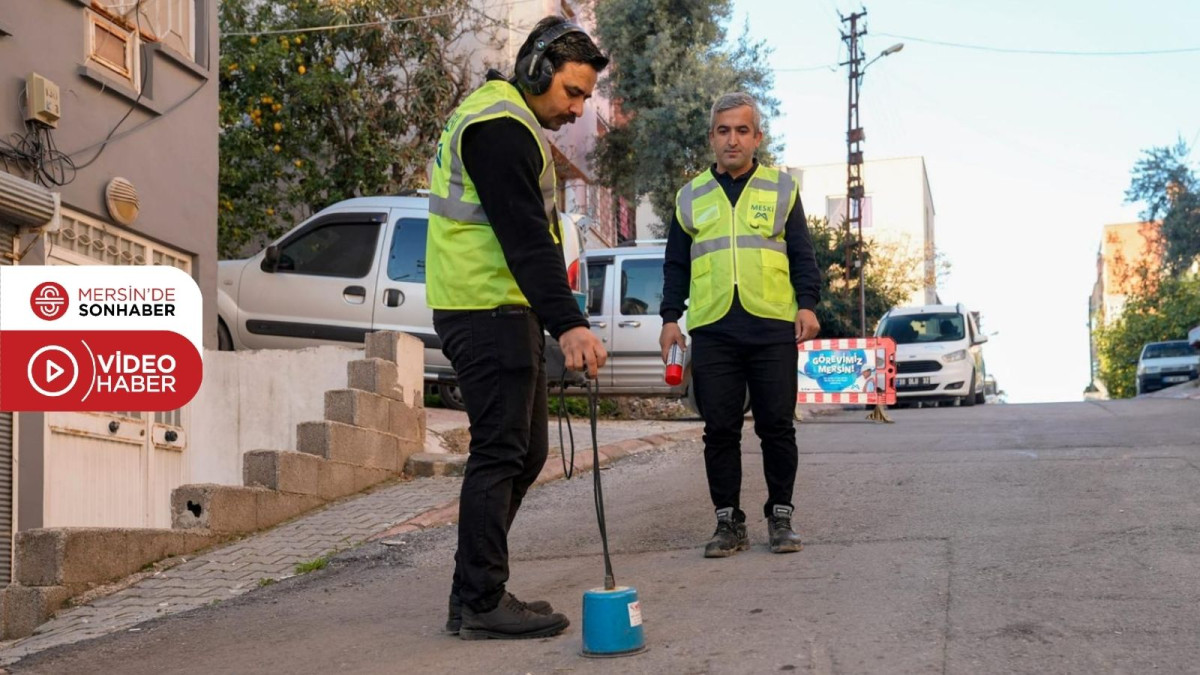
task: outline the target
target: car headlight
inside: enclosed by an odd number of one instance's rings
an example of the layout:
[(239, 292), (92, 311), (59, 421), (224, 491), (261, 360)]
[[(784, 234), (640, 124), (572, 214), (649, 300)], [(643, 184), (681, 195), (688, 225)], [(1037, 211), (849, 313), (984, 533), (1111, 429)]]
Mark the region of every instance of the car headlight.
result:
[(1160, 372), (1161, 366), (1147, 365), (1143, 367), (1144, 374), (1156, 374)]
[(968, 351), (964, 349), (945, 354), (942, 358), (947, 363), (959, 361), (966, 359), (968, 355)]

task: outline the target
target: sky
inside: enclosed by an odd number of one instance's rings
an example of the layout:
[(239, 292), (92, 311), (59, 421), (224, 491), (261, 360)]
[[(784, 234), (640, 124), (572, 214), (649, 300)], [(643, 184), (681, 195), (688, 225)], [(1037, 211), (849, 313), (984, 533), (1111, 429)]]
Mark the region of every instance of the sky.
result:
[[(735, 0), (731, 37), (747, 26), (750, 37), (768, 44), (781, 115), (771, 123), (772, 134), (784, 141), (783, 163), (790, 166), (845, 162), (847, 67), (823, 68), (845, 60), (838, 17), (867, 7), (865, 50), (868, 60), (899, 41), (906, 44), (901, 52), (879, 59), (865, 70), (860, 97), (860, 121), (866, 132), (865, 159), (924, 156), (936, 211), (934, 240), (952, 266), (938, 293), (945, 303), (962, 302), (982, 314), (985, 332), (995, 333), (984, 347), (986, 364), (1011, 403), (1080, 400), (1089, 381), (1088, 302), (1096, 274), (1096, 260), (1103, 224), (1136, 221), (1144, 205), (1124, 203), (1131, 169), (1144, 149), (1173, 144), (1180, 137), (1194, 146), (1200, 135), (1200, 50), (1162, 55), (1077, 56), (1005, 53), (943, 46), (913, 39), (1017, 50), (1093, 52), (1121, 52), (1200, 48), (1200, 3), (1196, 0), (1117, 0), (1105, 4), (1087, 0), (876, 0), (863, 4), (846, 0)], [(1193, 167), (1200, 167), (1200, 149), (1191, 154)]]

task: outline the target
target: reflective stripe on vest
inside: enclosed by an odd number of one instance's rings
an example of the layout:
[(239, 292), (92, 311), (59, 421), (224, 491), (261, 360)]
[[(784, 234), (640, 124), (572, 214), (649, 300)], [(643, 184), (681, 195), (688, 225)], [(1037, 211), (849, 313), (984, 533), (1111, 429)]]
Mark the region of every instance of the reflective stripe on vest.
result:
[(692, 241), (690, 252), (692, 269), (687, 325), (694, 328), (715, 322), (729, 312), (736, 287), (742, 306), (751, 314), (765, 318), (793, 321), (798, 309), (791, 281), (785, 234), (787, 219), (798, 198), (797, 186), (790, 174), (759, 165), (744, 188), (736, 206), (731, 204), (712, 171), (706, 171), (681, 188), (677, 195), (676, 217)]
[(447, 122), (440, 139), (431, 182), (429, 235), (427, 240), (426, 279), (427, 305), (439, 309), (483, 309), (509, 304), (529, 305), (513, 278), (480, 200), (474, 184), (462, 161), (462, 140), (465, 130), (472, 124), (499, 118), (515, 119), (528, 129), (538, 144), (543, 162), (539, 183), (551, 235), (557, 244), (561, 242), (555, 199), (556, 185), (552, 152), (536, 119), (517, 90), (506, 81), (490, 81), (468, 96)]

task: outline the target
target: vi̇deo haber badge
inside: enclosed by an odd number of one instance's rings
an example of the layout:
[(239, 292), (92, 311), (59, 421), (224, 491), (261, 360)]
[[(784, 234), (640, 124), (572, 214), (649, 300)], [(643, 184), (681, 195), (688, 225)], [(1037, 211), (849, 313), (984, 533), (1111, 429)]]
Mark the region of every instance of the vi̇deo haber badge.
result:
[(161, 411), (179, 409), (196, 395), (202, 380), (202, 296), (194, 280), (180, 269), (166, 266), (0, 266), (0, 411), (101, 411), (122, 410)]

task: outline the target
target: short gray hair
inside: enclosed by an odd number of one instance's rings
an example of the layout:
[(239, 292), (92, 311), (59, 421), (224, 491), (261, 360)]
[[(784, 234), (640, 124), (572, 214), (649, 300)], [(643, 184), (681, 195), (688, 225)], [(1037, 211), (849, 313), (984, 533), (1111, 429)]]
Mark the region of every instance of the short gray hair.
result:
[(761, 112), (754, 97), (744, 92), (732, 92), (721, 95), (712, 106), (710, 116), (709, 131), (713, 129), (717, 115), (722, 112), (744, 106), (750, 107), (753, 113), (754, 126), (756, 131), (762, 131), (762, 117)]

